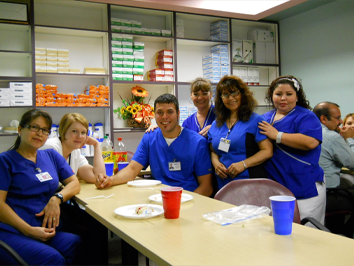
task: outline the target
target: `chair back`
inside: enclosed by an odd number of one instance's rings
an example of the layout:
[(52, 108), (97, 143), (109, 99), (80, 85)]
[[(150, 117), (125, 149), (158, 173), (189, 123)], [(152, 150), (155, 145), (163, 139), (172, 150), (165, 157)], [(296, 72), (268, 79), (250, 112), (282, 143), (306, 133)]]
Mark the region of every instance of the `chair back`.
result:
[[(268, 179), (259, 179), (254, 178), (250, 179), (246, 179), (234, 180), (227, 184), (217, 192), (214, 198), (224, 202), (239, 206), (243, 204), (253, 205), (258, 206), (265, 206), (271, 208), (271, 204), (269, 198), (270, 196), (281, 195), (290, 196), (294, 196), (292, 192), (282, 185), (272, 180)], [(293, 222), (297, 223), (301, 223), (300, 215), (297, 203), (295, 200), (294, 217)]]

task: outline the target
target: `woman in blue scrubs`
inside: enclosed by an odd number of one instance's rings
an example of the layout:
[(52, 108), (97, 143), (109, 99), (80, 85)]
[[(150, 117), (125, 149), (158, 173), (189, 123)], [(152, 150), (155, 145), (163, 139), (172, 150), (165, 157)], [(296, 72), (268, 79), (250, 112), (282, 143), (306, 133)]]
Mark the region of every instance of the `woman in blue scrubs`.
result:
[(213, 122), (208, 134), (208, 140), (210, 144), (212, 163), (215, 169), (219, 189), (234, 179), (263, 178), (267, 178), (263, 165), (264, 162), (272, 156), (272, 145), (268, 138), (260, 133), (257, 124), (263, 120), (263, 117), (253, 112), (254, 108), (257, 103), (247, 85), (238, 77), (225, 75), (217, 85), (215, 106), (216, 114), (216, 120)]
[[(196, 78), (191, 84), (191, 99), (198, 110), (190, 116), (183, 122), (182, 127), (187, 128), (196, 132), (205, 137), (208, 137), (208, 132), (210, 128), (212, 123), (215, 119), (215, 106), (211, 104), (212, 94), (212, 85), (208, 79), (200, 78)], [(157, 125), (151, 125), (146, 131), (147, 133), (157, 128)]]
[[(80, 191), (80, 185), (71, 168), (60, 154), (53, 150), (37, 150), (43, 146), (47, 139), (52, 125), (52, 119), (48, 113), (38, 110), (29, 110), (22, 116), (18, 130), (19, 135), (14, 145), (6, 152), (0, 153), (0, 239), (12, 247), (29, 265), (64, 265), (73, 263), (76, 251), (80, 241), (80, 237), (74, 234), (59, 231), (60, 219), (60, 205), (72, 197)], [(3, 264), (17, 264), (4, 250), (0, 249), (0, 259)], [(60, 193), (56, 193), (60, 181), (65, 186)]]
[(313, 217), (323, 224), (324, 220), (326, 200), (326, 188), (324, 182), (324, 173), (319, 164), (319, 159), (321, 151), (322, 131), (320, 121), (312, 111), (301, 84), (295, 76), (280, 76), (272, 82), (266, 95), (266, 100), (273, 105), (274, 109), (262, 115), (266, 121), (259, 124), (262, 134), (268, 137), (273, 143), (274, 153), (272, 158), (266, 164), (266, 169), (268, 176), (286, 187), (294, 194), (297, 199), (301, 219), (307, 217)]
[(190, 129), (198, 133), (203, 136), (207, 137), (207, 134), (210, 128), (212, 123), (215, 119), (215, 107), (211, 104), (212, 94), (212, 86), (209, 80), (202, 78), (197, 78), (192, 82), (191, 87), (191, 99), (198, 110), (183, 122), (182, 127)]

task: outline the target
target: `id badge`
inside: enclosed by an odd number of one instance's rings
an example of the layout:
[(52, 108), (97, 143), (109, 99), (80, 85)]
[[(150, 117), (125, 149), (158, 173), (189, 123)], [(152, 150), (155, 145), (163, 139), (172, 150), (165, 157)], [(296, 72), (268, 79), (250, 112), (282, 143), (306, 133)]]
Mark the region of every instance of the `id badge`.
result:
[(230, 148), (231, 140), (225, 139), (226, 138), (221, 138), (220, 141), (218, 148), (218, 149), (227, 153), (229, 149)]
[(169, 170), (172, 171), (181, 171), (181, 163), (179, 162), (169, 162)]
[(38, 181), (43, 182), (48, 181), (53, 179), (49, 173), (47, 172), (42, 173), (36, 174), (36, 177), (40, 180)]

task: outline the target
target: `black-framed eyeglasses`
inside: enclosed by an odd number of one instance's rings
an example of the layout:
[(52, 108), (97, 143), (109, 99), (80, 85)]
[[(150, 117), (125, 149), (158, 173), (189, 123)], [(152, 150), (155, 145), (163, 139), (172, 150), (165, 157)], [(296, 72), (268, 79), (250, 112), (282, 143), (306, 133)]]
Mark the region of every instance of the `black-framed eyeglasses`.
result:
[(341, 116), (331, 116), (329, 117), (336, 118), (337, 120), (341, 120)]
[(42, 128), (38, 127), (40, 126), (34, 125), (27, 125), (23, 126), (34, 132), (39, 132), (41, 129), (43, 134), (48, 136), (49, 134), (50, 136), (51, 130), (46, 129)]
[(221, 98), (226, 99), (227, 99), (231, 96), (230, 95), (235, 98), (240, 95), (240, 91), (236, 90), (238, 91), (236, 91), (229, 93), (223, 93), (221, 94)]

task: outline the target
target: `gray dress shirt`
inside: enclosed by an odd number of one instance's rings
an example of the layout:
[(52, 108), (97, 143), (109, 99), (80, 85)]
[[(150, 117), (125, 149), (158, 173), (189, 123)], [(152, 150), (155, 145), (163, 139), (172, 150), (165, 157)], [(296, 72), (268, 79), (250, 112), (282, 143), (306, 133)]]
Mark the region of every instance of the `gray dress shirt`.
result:
[(340, 183), (340, 172), (342, 167), (350, 168), (349, 169), (354, 171), (354, 151), (351, 149), (350, 144), (354, 149), (354, 140), (352, 139), (345, 140), (341, 135), (334, 131), (329, 129), (321, 123), (323, 135), (323, 139), (321, 147), (321, 153), (319, 161), (319, 164), (324, 171), (326, 183), (326, 186), (329, 188), (337, 187)]

